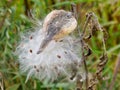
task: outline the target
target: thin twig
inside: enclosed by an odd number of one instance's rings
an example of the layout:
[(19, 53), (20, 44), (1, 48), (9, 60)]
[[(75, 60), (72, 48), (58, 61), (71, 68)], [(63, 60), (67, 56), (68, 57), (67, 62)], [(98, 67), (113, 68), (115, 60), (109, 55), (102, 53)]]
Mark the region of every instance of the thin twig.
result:
[(86, 19), (85, 23), (83, 27), (83, 31), (80, 37), (81, 38), (81, 42), (82, 52), (82, 59), (84, 64), (85, 70), (86, 75), (85, 73), (86, 81), (86, 90), (88, 90), (88, 85), (89, 87), (88, 80), (89, 80), (88, 77), (88, 71), (86, 61), (86, 57), (84, 51), (84, 45), (85, 47), (84, 40), (84, 35), (86, 31), (86, 29), (90, 20), (91, 20), (92, 14), (91, 12), (86, 14)]
[(8, 12), (7, 10), (1, 21), (0, 22), (1, 22), (0, 25), (0, 30), (1, 30), (4, 24), (6, 18), (8, 14)]
[[(73, 3), (71, 4), (71, 10), (73, 14), (77, 21), (78, 20), (78, 14), (77, 15), (76, 4)], [(82, 89), (83, 82), (80, 81), (81, 79), (80, 77), (81, 77), (80, 75), (77, 75), (77, 81), (76, 80), (77, 88), (76, 88), (77, 90), (81, 90)], [(81, 35), (79, 30), (79, 26), (77, 25), (77, 31), (78, 31), (80, 37)], [(81, 41), (81, 44), (83, 43), (82, 39), (79, 40)], [(82, 50), (82, 51), (84, 51)], [(82, 45), (81, 45), (82, 46)], [(83, 56), (83, 55), (82, 55)], [(84, 59), (84, 58), (83, 59)], [(83, 60), (84, 61), (84, 60)]]
[(87, 18), (84, 25), (83, 30), (83, 31), (80, 37), (81, 41), (82, 53), (82, 61), (84, 64), (85, 70), (86, 84), (86, 90), (87, 90), (89, 85), (88, 84), (88, 71), (86, 63), (85, 59), (86, 61), (86, 57), (84, 52), (84, 48), (85, 44), (84, 45), (84, 40), (83, 39), (85, 38), (83, 38), (88, 24), (90, 20), (91, 16), (91, 13), (89, 16), (89, 14), (85, 17)]
[(115, 68), (113, 77), (109, 87), (109, 90), (113, 90), (113, 85), (114, 87), (115, 82), (118, 72), (118, 71), (120, 68), (120, 55), (119, 53), (117, 60)]
[(83, 37), (84, 35), (88, 24), (92, 16), (91, 12), (87, 14), (86, 15), (86, 19), (83, 29), (82, 35), (81, 35), (83, 39)]
[(1, 72), (0, 73), (0, 90), (4, 90), (4, 85), (3, 76)]
[(73, 12), (73, 16), (78, 20), (78, 17), (76, 8), (76, 4), (72, 3), (71, 6), (71, 11)]
[[(98, 29), (101, 33), (102, 31), (102, 38), (103, 36), (102, 40), (103, 46), (103, 51), (104, 51), (102, 56), (100, 57), (100, 61), (97, 66), (97, 69), (96, 74), (94, 78), (92, 83), (90, 85), (88, 89), (88, 90), (92, 90), (94, 85), (98, 84), (94, 82), (96, 81), (100, 80), (98, 81), (103, 80), (103, 77), (101, 76), (102, 74), (102, 72), (108, 60), (106, 49), (105, 42), (107, 38), (106, 37), (104, 34), (106, 34), (105, 30), (103, 29), (99, 23), (97, 16), (92, 12), (91, 12), (87, 14), (91, 17), (88, 18), (88, 21), (85, 21), (89, 23), (91, 27), (91, 28), (92, 33), (94, 31), (98, 31)], [(85, 33), (85, 30), (82, 32)], [(83, 26), (86, 27), (86, 26), (87, 25)]]
[(30, 2), (29, 4), (28, 0), (24, 0), (25, 10), (25, 15), (31, 18), (32, 16), (30, 8)]
[[(85, 71), (86, 82), (85, 80), (86, 84), (85, 83), (86, 86), (86, 90), (87, 90), (89, 85), (88, 84), (88, 71), (86, 61), (86, 57), (84, 51), (85, 42), (84, 44), (84, 38), (83, 38), (88, 24), (90, 20), (91, 16), (91, 14), (89, 14), (86, 16), (86, 20), (83, 28), (83, 32), (81, 34), (79, 30), (79, 25), (77, 28), (80, 38), (81, 45), (82, 51), (82, 61), (84, 65)], [(76, 5), (74, 4), (70, 5), (72, 6), (72, 12), (74, 12), (74, 15), (78, 21), (77, 11), (76, 13), (77, 9), (76, 11)]]
[[(72, 3), (71, 6), (71, 11), (72, 11), (74, 16), (76, 19), (77, 21), (78, 19), (78, 14), (76, 8), (76, 4)], [(80, 37), (81, 34), (79, 29), (79, 25), (77, 25), (77, 28), (76, 28)]]

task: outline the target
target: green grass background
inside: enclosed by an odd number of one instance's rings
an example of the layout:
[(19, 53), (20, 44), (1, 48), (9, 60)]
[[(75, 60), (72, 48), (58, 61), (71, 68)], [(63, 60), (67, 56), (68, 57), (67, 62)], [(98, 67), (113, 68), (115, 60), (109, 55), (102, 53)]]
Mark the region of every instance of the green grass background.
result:
[[(62, 83), (62, 82), (51, 84), (42, 83), (38, 80), (31, 78), (25, 85), (25, 81), (26, 77), (20, 74), (18, 65), (16, 61), (17, 61), (17, 57), (13, 55), (17, 44), (20, 38), (20, 33), (28, 32), (26, 31), (33, 26), (29, 18), (29, 17), (26, 16), (25, 11), (25, 7), (24, 0), (0, 0), (0, 74), (1, 72), (3, 76), (4, 77), (0, 76), (0, 81), (3, 77), (5, 86), (5, 90), (73, 90), (74, 86), (67, 83)], [(96, 90), (107, 90), (113, 76), (113, 74), (117, 60), (118, 55), (120, 52), (120, 0), (28, 0), (28, 3), (30, 7), (32, 13), (34, 17), (40, 20), (44, 20), (43, 19), (51, 10), (55, 9), (59, 9), (70, 10), (71, 3), (75, 3), (77, 6), (77, 10), (79, 18), (78, 21), (81, 28), (84, 23), (85, 17), (85, 13), (92, 11), (97, 15), (99, 20), (101, 24), (107, 31), (109, 36), (106, 45), (108, 56), (108, 62), (103, 72), (103, 75), (109, 77), (109, 79), (101, 83), (100, 83), (96, 86)], [(90, 73), (94, 73), (96, 69), (96, 63), (98, 63), (98, 61), (99, 57), (102, 52), (101, 47), (101, 34), (98, 33), (98, 34), (92, 37), (89, 42), (89, 46), (90, 46), (93, 52), (93, 54), (88, 58), (87, 63), (88, 69)], [(120, 90), (120, 70), (119, 70), (114, 86), (114, 90)], [(51, 86), (51, 89), (47, 88)]]

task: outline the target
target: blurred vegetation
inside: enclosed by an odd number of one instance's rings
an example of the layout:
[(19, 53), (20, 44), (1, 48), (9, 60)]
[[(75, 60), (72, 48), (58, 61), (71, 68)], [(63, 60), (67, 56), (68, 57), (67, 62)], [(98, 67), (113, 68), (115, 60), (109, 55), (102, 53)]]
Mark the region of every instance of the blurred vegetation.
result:
[[(71, 3), (76, 3), (78, 15), (79, 17), (78, 21), (81, 28), (84, 23), (85, 17), (85, 13), (89, 11), (93, 11), (98, 17), (101, 24), (107, 31), (109, 35), (109, 37), (106, 43), (107, 51), (109, 60), (104, 70), (103, 75), (109, 77), (109, 79), (97, 85), (97, 90), (107, 90), (112, 79), (115, 67), (118, 59), (117, 60), (118, 55), (120, 52), (120, 0), (0, 0), (0, 74), (0, 81), (3, 77), (5, 86), (5, 90), (50, 90), (46, 87), (51, 87), (52, 89), (51, 90), (73, 90), (73, 87), (66, 83), (51, 84), (47, 85), (48, 84), (43, 84), (38, 80), (34, 79), (30, 79), (25, 85), (25, 81), (26, 77), (20, 74), (18, 65), (16, 61), (16, 57), (14, 56), (14, 52), (17, 44), (20, 38), (20, 33), (24, 33), (25, 32), (31, 28), (32, 24), (30, 19), (33, 17), (42, 20), (51, 10), (55, 9), (59, 9), (70, 10)], [(99, 56), (102, 53), (101, 48), (101, 37), (98, 33), (89, 41), (91, 49), (92, 49), (93, 53), (88, 59), (87, 62), (88, 70), (92, 73), (96, 72), (95, 71), (96, 63), (98, 62)], [(115, 82), (113, 90), (120, 90), (120, 69), (119, 69), (116, 81)]]

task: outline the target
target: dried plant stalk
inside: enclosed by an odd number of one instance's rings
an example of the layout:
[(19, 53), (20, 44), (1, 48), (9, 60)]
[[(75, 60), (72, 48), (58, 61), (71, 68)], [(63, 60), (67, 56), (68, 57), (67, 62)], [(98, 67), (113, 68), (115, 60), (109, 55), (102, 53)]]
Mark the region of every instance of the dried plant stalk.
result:
[(0, 90), (4, 90), (4, 82), (2, 73), (0, 71)]
[[(86, 76), (86, 90), (93, 90), (93, 88), (98, 82), (98, 80), (103, 80), (102, 73), (103, 70), (108, 60), (106, 49), (105, 42), (107, 40), (108, 36), (106, 30), (105, 32), (105, 28), (104, 30), (99, 23), (97, 16), (92, 12), (90, 12), (86, 14), (86, 20), (84, 25), (82, 34), (80, 36), (81, 45), (82, 49), (82, 60), (84, 64), (85, 68)], [(102, 37), (103, 49), (103, 53), (101, 57), (100, 56), (100, 61), (97, 66), (97, 69), (96, 74), (94, 78), (94, 79), (89, 80), (91, 81), (91, 83), (89, 86), (88, 83), (88, 79), (89, 81), (88, 76), (88, 71), (86, 63), (86, 59), (88, 55), (89, 56), (91, 53), (91, 48), (90, 50), (85, 41), (90, 39), (95, 31), (99, 31), (102, 32), (103, 38)], [(91, 29), (90, 33), (91, 31), (90, 35), (89, 35), (86, 37), (84, 37), (86, 32), (86, 30), (89, 25), (90, 31)], [(88, 52), (85, 56), (84, 50), (87, 49), (88, 51)]]
[(118, 73), (118, 71), (120, 68), (120, 55), (119, 53), (117, 60), (114, 71), (114, 74), (111, 82), (109, 88), (109, 90), (113, 90), (113, 87)]

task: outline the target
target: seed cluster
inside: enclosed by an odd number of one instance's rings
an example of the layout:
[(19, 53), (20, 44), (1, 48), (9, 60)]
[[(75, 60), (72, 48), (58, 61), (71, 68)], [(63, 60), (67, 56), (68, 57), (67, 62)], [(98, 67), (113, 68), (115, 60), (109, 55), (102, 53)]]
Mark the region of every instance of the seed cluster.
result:
[(58, 41), (57, 42), (53, 40), (49, 44), (42, 53), (38, 54), (36, 52), (38, 51), (40, 43), (41, 43), (44, 38), (45, 34), (43, 31), (44, 30), (38, 30), (37, 28), (37, 30), (26, 35), (22, 36), (23, 37), (20, 42), (20, 43), (17, 48), (15, 53), (16, 53), (18, 57), (18, 61), (20, 65), (20, 69), (22, 73), (27, 74), (27, 81), (30, 77), (34, 77), (42, 81), (47, 79), (48, 80), (51, 82), (52, 82), (57, 79), (62, 77), (66, 77), (70, 79), (73, 75), (75, 73), (77, 73), (80, 67), (81, 58), (77, 55), (79, 49), (81, 48), (78, 46), (74, 47), (75, 44), (77, 44), (73, 41), (76, 40), (72, 37), (66, 37), (62, 40)]

